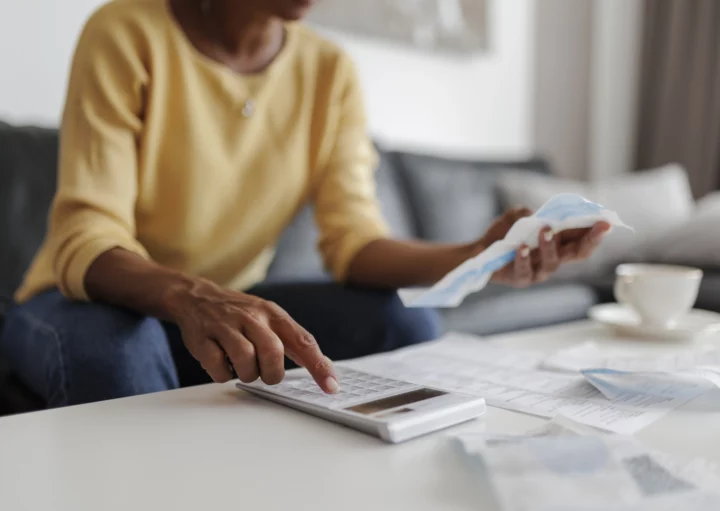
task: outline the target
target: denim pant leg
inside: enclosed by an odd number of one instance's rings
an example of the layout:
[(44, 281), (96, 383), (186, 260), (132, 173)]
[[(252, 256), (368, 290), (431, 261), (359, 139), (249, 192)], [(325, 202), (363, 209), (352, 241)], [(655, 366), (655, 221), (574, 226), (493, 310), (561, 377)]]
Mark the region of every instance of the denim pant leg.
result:
[(24, 304), (12, 307), (7, 316), (3, 330), (0, 334), (0, 352), (17, 376), (52, 407), (79, 404), (178, 388), (178, 379), (166, 332), (159, 320), (142, 316), (126, 310), (100, 304), (75, 302), (67, 299), (57, 291), (50, 291), (34, 298)]
[(293, 319), (314, 335), (324, 353), (333, 360), (342, 360), (391, 350), (435, 339), (442, 334), (440, 315), (435, 310), (405, 308), (395, 292), (371, 290), (344, 286), (333, 283), (281, 283), (277, 284), (262, 284), (251, 289), (248, 293), (276, 303), (290, 314)]

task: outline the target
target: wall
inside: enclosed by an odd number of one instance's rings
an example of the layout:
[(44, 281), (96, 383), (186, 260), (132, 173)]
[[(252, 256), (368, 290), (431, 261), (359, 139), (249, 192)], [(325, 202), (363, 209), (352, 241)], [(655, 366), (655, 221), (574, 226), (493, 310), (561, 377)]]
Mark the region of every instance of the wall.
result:
[[(532, 149), (529, 105), (531, 98), (531, 37), (534, 0), (492, 0), (490, 4), (490, 24), (493, 49), (491, 53), (470, 59), (451, 59), (429, 56), (414, 51), (332, 34), (354, 57), (362, 78), (373, 132), (385, 144), (397, 148), (421, 148), (433, 152), (512, 156), (528, 154)], [(57, 123), (62, 108), (68, 65), (79, 29), (93, 8), (101, 4), (102, 0), (23, 0), (0, 2), (0, 59), (4, 71), (0, 81), (0, 117), (21, 122)]]
[[(354, 57), (363, 81), (373, 134), (388, 147), (454, 155), (519, 158), (538, 152), (550, 157), (560, 175), (596, 178), (628, 170), (634, 137), (634, 67), (639, 37), (639, 0), (489, 0), (490, 52), (471, 58), (440, 58), (401, 48), (331, 33)], [(104, 0), (12, 0), (0, 1), (0, 118), (23, 122), (57, 125), (63, 104), (69, 61), (79, 31), (88, 14)]]
[(643, 0), (595, 0), (594, 13), (591, 94), (591, 120), (589, 134), (588, 177), (593, 180), (633, 171), (636, 141), (636, 125), (638, 110), (638, 93), (643, 21)]
[(533, 35), (536, 2), (532, 0), (493, 0), (489, 3), (490, 52), (470, 58), (432, 56), (415, 51), (327, 32), (347, 49), (356, 61), (363, 81), (373, 133), (390, 147), (407, 149), (418, 148), (430, 152), (505, 157), (521, 157), (533, 153), (532, 127), (531, 123)]
[(637, 86), (642, 25), (642, 0), (541, 0), (535, 19), (534, 62), (533, 137), (536, 150), (550, 158), (557, 173), (562, 176), (597, 180), (632, 170), (637, 106)]
[(79, 32), (85, 20), (93, 9), (102, 4), (103, 0), (0, 0), (0, 118), (12, 121), (54, 125), (58, 122), (63, 103), (70, 60)]
[(536, 150), (550, 159), (555, 170), (559, 175), (567, 177), (585, 177), (588, 162), (589, 146), (593, 2), (582, 0), (541, 0), (543, 6), (537, 10), (534, 46), (534, 66), (533, 137)]

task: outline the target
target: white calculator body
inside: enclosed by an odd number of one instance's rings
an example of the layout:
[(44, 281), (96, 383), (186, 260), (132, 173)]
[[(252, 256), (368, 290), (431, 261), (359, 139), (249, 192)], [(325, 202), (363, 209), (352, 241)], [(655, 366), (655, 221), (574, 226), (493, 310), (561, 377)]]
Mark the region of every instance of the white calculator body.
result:
[(284, 381), (280, 385), (269, 386), (259, 382), (250, 384), (238, 383), (237, 387), (253, 394), (302, 411), (379, 437), (386, 442), (396, 443), (429, 433), (484, 415), (486, 408), (484, 398), (440, 390), (375, 375), (341, 366), (336, 366), (341, 388), (339, 393), (332, 395), (325, 394), (306, 371), (301, 369), (288, 372)]

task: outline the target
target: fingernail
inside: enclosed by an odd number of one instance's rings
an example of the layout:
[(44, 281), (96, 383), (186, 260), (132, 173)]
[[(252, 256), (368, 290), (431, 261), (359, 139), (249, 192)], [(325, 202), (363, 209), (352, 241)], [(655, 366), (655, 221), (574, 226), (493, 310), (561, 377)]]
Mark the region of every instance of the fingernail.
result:
[(554, 236), (552, 230), (548, 230), (544, 232), (543, 237), (546, 243), (547, 242), (551, 242)]
[(330, 394), (335, 394), (339, 392), (340, 391), (340, 387), (338, 382), (336, 378), (332, 377), (328, 377), (325, 381), (325, 386), (327, 390)]
[(520, 249), (519, 253), (520, 257), (525, 258), (529, 256), (530, 252), (529, 248), (528, 247), (524, 247)]

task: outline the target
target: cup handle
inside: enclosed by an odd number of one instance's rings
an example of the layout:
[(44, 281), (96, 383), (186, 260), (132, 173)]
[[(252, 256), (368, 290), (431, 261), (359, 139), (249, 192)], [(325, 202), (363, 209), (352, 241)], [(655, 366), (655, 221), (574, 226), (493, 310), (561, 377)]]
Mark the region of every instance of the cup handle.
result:
[(630, 299), (629, 286), (631, 282), (631, 277), (620, 277), (616, 279), (614, 287), (614, 295), (618, 303), (625, 305), (630, 305)]

